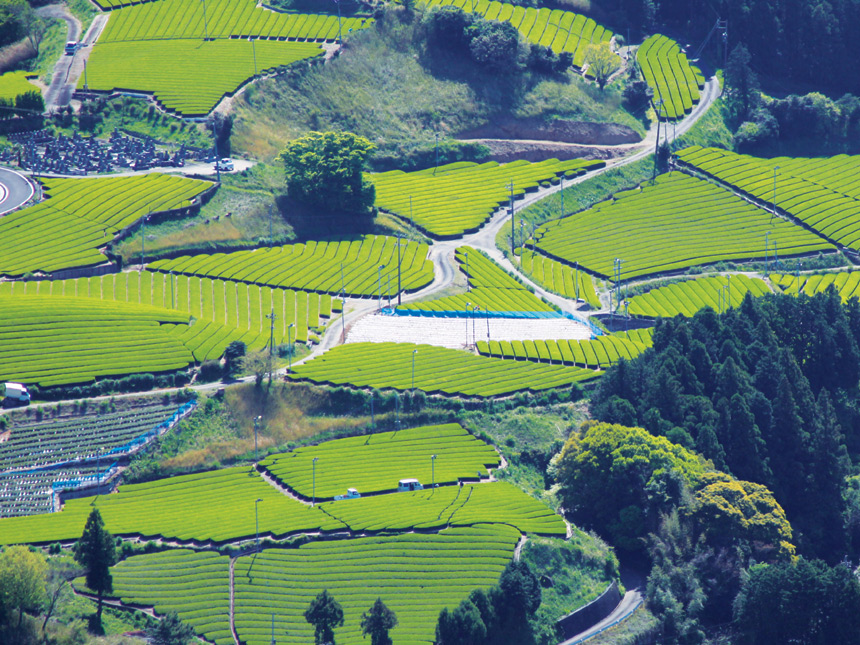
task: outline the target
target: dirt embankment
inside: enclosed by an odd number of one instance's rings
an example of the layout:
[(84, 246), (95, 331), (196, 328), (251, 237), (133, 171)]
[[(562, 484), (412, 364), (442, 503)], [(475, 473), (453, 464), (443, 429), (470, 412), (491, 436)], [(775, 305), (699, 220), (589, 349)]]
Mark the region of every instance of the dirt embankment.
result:
[(490, 153), (489, 159), (501, 163), (505, 163), (520, 159), (535, 162), (553, 158), (563, 161), (580, 158), (607, 160), (622, 156), (630, 151), (625, 148), (602, 147), (534, 140), (482, 139), (474, 139), (473, 141), (489, 147)]
[(573, 144), (605, 146), (637, 143), (641, 141), (641, 136), (629, 126), (611, 123), (605, 124), (557, 119), (558, 120), (546, 121), (538, 118), (518, 119), (511, 117), (500, 117), (487, 124), (458, 133), (459, 139), (492, 139), (542, 141)]

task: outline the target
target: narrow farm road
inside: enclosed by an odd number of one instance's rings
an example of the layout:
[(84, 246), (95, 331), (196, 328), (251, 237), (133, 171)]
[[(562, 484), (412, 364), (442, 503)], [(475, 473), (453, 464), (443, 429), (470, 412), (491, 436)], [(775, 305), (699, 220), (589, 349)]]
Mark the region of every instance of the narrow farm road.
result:
[(562, 642), (558, 645), (578, 645), (584, 642), (627, 618), (641, 605), (644, 600), (638, 589), (627, 591), (622, 599), (612, 612), (604, 619), (593, 625), (588, 629)]
[(234, 582), (235, 574), (235, 565), (236, 557), (230, 557), (229, 574), (229, 621), (231, 633), (234, 640), (234, 645), (241, 645), (235, 625), (235, 615), (234, 611), (235, 595), (235, 586)]
[[(50, 112), (56, 107), (64, 107), (70, 102), (73, 89), (69, 91), (67, 87), (67, 81), (73, 58), (62, 53), (54, 68), (50, 85), (44, 97), (46, 112)], [(69, 12), (65, 5), (51, 4), (39, 8), (35, 11), (40, 17), (66, 21), (67, 25), (67, 41), (78, 41), (82, 28), (81, 22)]]

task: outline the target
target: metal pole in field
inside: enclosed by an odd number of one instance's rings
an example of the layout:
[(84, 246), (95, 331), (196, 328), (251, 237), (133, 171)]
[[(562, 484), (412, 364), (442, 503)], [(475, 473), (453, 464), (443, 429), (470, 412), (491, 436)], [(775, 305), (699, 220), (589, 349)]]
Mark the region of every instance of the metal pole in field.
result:
[(171, 300), (172, 304), (171, 308), (175, 310), (175, 275), (173, 271), (170, 271), (171, 289)]
[(467, 302), (465, 307), (466, 315), (466, 347), (468, 347), (469, 343), (468, 341), (469, 339), (468, 333), (469, 329), (469, 316), (468, 314), (471, 306), (471, 302)]
[(346, 316), (345, 307), (345, 283), (344, 278), (343, 261), (340, 264), (341, 271), (342, 285), (341, 295), (342, 303), (342, 344), (345, 344), (345, 314)]
[(473, 308), (474, 316), (473, 314), (472, 321), (473, 341), (476, 345), (477, 342), (476, 335), (476, 322), (477, 314), (480, 310), (480, 307), (476, 305)]
[(339, 2), (339, 0), (334, 0), (337, 7), (338, 15), (338, 43), (342, 45), (342, 38), (341, 17), (341, 12)]
[(254, 70), (254, 75), (256, 78), (257, 72), (256, 54), (255, 47), (255, 39), (252, 37), (248, 39), (252, 40), (251, 41), (253, 54)]
[(780, 166), (775, 166), (773, 172), (773, 188), (772, 217), (777, 215), (777, 211), (776, 195), (777, 181), (777, 172), (780, 168)]
[(273, 239), (273, 210), (270, 206), (269, 211), (269, 242), (272, 243)]
[(731, 295), (731, 274), (727, 275), (727, 294), (728, 306), (730, 307), (732, 306)]
[(511, 236), (511, 252), (513, 256), (515, 249), (515, 216), (514, 205), (513, 184), (513, 180), (511, 180), (509, 185), (510, 189), (510, 209), (512, 221)]
[(87, 61), (85, 57), (83, 61), (84, 65), (84, 88), (85, 92), (88, 91), (87, 74)]
[(401, 258), (402, 236), (398, 234), (397, 244), (398, 254), (398, 280), (397, 284), (398, 292), (397, 296), (398, 302), (398, 306), (402, 305), (401, 304), (401, 294), (402, 290), (401, 281)]
[(263, 416), (258, 416), (254, 418), (254, 431), (255, 453), (255, 464), (258, 460), (258, 427), (261, 420)]
[(438, 131), (434, 132), (435, 138), (435, 159), (434, 176), (439, 164), (438, 138)]
[(488, 309), (485, 310), (486, 315), (487, 329), (487, 338), (488, 344), (490, 341), (490, 329), (489, 320), (490, 318)]
[(656, 178), (658, 163), (658, 159), (660, 127), (660, 120), (661, 116), (659, 110), (659, 109), (663, 104), (663, 99), (658, 99), (654, 104), (654, 108), (657, 119), (657, 135), (655, 143), (655, 155), (654, 168), (653, 179), (657, 179)]
[(269, 364), (269, 383), (270, 385), (273, 377), (273, 366), (274, 344), (274, 324), (276, 317), (274, 313), (273, 304), (270, 313), (264, 316), (270, 320), (270, 341)]
[(400, 399), (399, 392), (395, 391), (395, 398), (396, 420), (396, 430), (399, 431), (401, 426), (400, 423)]
[(387, 293), (388, 305), (389, 311), (391, 308), (391, 297), (390, 288), (391, 276), (390, 273), (387, 277)]
[(146, 222), (149, 218), (151, 213), (151, 207), (150, 205), (149, 214), (143, 218), (141, 225), (141, 240), (142, 244), (141, 257), (141, 272), (143, 269), (145, 258), (145, 226)]
[(801, 267), (801, 263), (799, 259), (797, 260), (796, 273), (796, 290), (799, 295), (799, 275)]
[(371, 417), (371, 428), (375, 427), (374, 401), (373, 391), (371, 388), (370, 395)]
[(294, 327), (296, 323), (291, 323), (288, 327), (288, 358), (289, 362), (288, 367), (288, 373), (291, 373), (292, 369), (292, 361), (293, 347), (291, 331)]
[(467, 292), (471, 291), (470, 285), (469, 270), (469, 255), (467, 251), (463, 254), (465, 255), (466, 267), (466, 272)]
[(255, 500), (255, 544), (256, 550), (259, 550), (259, 532), (258, 509), (258, 503), (263, 499), (259, 498)]
[(271, 616), (271, 645), (275, 645), (274, 628), (274, 613), (272, 613)]
[(413, 397), (414, 397), (415, 381), (415, 356), (419, 350), (414, 349), (412, 353), (412, 377), (411, 388)]
[(769, 239), (769, 232), (767, 232), (765, 239), (765, 276), (769, 276), (768, 267), (768, 261)]
[(379, 265), (378, 268), (378, 310), (381, 311), (382, 307), (382, 302), (381, 281), (381, 271), (386, 265)]
[(315, 456), (312, 460), (312, 507), (315, 506), (315, 477), (316, 463), (319, 458)]
[(202, 0), (203, 4), (204, 21), (205, 35), (205, 39), (208, 40), (208, 21), (206, 11), (206, 7), (205, 0)]
[(578, 302), (579, 298), (579, 291), (578, 268), (578, 262), (579, 261), (575, 262), (575, 279), (574, 283), (575, 287), (575, 293), (576, 299)]
[(564, 217), (564, 178), (564, 173), (560, 177), (560, 194), (561, 206), (560, 217)]
[(431, 456), (431, 487), (435, 487), (435, 460), (437, 456), (438, 455), (434, 454), (432, 455)]
[(414, 226), (413, 209), (412, 201), (412, 197), (411, 194), (409, 198), (410, 212), (410, 226)]

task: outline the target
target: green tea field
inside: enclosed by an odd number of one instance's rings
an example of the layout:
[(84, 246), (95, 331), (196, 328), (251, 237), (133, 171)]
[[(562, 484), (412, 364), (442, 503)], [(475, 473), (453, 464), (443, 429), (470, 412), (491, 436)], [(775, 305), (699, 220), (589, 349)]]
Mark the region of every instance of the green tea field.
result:
[(622, 280), (730, 260), (765, 259), (766, 235), (771, 246), (776, 244), (782, 257), (835, 249), (823, 239), (809, 231), (779, 218), (772, 221), (769, 214), (715, 185), (678, 172), (658, 176), (655, 183), (626, 193), (573, 216), (553, 221), (537, 228), (537, 250), (571, 265), (575, 262), (601, 276), (612, 278), (615, 258), (622, 260)]
[(427, 259), (428, 248), (426, 244), (400, 240), (389, 236), (365, 235), (348, 238), (325, 240), (245, 251), (187, 256), (153, 262), (149, 266), (152, 270), (223, 279), (291, 289), (297, 289), (340, 295), (342, 287), (348, 296), (372, 296), (388, 292), (388, 284), (393, 282), (391, 294), (396, 292), (399, 261), (402, 288), (407, 291), (417, 290), (433, 280), (433, 266)]
[(315, 491), (318, 500), (345, 493), (347, 487), (353, 487), (364, 493), (396, 490), (400, 479), (417, 478), (426, 486), (435, 475), (435, 483), (453, 483), (462, 478), (488, 477), (488, 468), (499, 466), (499, 456), (493, 448), (474, 437), (457, 424), (423, 427), (336, 440), (278, 455), (273, 455), (261, 461), (261, 465), (286, 486), (305, 498), (310, 499)]

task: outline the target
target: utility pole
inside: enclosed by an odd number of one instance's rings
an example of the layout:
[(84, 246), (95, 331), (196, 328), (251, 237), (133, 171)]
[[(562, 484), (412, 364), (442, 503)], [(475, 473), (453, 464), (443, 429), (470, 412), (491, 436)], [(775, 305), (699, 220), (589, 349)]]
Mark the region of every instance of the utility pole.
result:
[(295, 323), (291, 323), (288, 327), (288, 358), (289, 362), (288, 367), (288, 373), (291, 373), (292, 369), (292, 362), (293, 346), (292, 342), (291, 331), (295, 325)]
[(511, 235), (511, 252), (513, 256), (515, 252), (515, 225), (514, 221), (515, 219), (513, 186), (513, 180), (511, 180), (509, 185), (510, 189), (510, 209), (512, 222)]
[(398, 306), (402, 305), (401, 304), (401, 294), (402, 290), (401, 283), (401, 257), (402, 235), (398, 234), (397, 242), (398, 256), (398, 279), (397, 283), (398, 295), (397, 293)]
[(382, 301), (381, 280), (381, 271), (386, 265), (379, 265), (378, 268), (378, 311), (381, 311), (382, 307)]
[(255, 40), (253, 37), (249, 37), (250, 41), (251, 40), (253, 56), (254, 68), (254, 75), (256, 78), (257, 72), (256, 54), (255, 47)]
[(467, 251), (463, 254), (465, 255), (466, 267), (466, 274), (467, 292), (471, 291), (470, 285), (469, 270), (469, 255)]
[(315, 456), (312, 460), (312, 507), (316, 506), (315, 505), (315, 476), (316, 464), (319, 458)]
[(269, 368), (269, 383), (271, 384), (273, 376), (273, 365), (274, 343), (274, 324), (276, 317), (274, 313), (273, 304), (270, 313), (264, 316), (270, 320), (270, 345)]
[(255, 463), (258, 462), (258, 435), (259, 423), (263, 416), (256, 416), (254, 419), (254, 428), (255, 450)]
[(206, 7), (205, 0), (202, 0), (203, 4), (204, 24), (205, 32), (204, 30), (205, 40), (208, 40), (208, 21), (206, 11)]
[(564, 173), (560, 177), (560, 198), (561, 202), (560, 217), (564, 217)]
[(653, 179), (656, 179), (657, 170), (658, 166), (659, 152), (660, 123), (661, 116), (659, 109), (663, 104), (663, 99), (658, 99), (654, 104), (655, 113), (657, 117), (657, 135), (655, 143), (655, 155)]
[(765, 276), (769, 276), (768, 265), (768, 261), (769, 239), (769, 232), (767, 232), (765, 239)]
[(141, 223), (141, 266), (140, 271), (142, 271), (144, 266), (145, 258), (145, 225), (151, 214), (151, 205), (150, 205), (148, 214), (144, 217)]
[(777, 212), (777, 200), (776, 196), (777, 180), (777, 172), (780, 168), (780, 166), (775, 166), (773, 172), (773, 187), (772, 218), (776, 216)]
[(338, 15), (338, 43), (342, 45), (342, 37), (341, 16), (341, 12), (339, 2), (339, 0), (334, 0), (337, 7)]
[(466, 315), (466, 347), (468, 348), (469, 342), (468, 344), (469, 336), (469, 311), (471, 307), (471, 303), (467, 302), (465, 307)]

